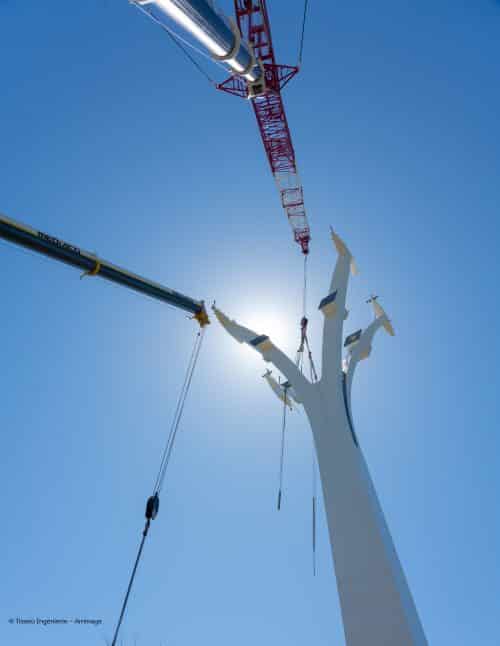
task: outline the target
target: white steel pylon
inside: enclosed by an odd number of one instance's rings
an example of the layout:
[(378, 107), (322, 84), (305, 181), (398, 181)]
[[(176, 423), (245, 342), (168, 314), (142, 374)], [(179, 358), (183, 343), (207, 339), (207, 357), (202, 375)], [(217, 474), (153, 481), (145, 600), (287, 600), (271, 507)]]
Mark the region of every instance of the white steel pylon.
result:
[(354, 271), (353, 257), (344, 242), (332, 230), (332, 237), (338, 256), (329, 293), (320, 303), (319, 308), (324, 316), (324, 323), (321, 379), (314, 383), (308, 381), (294, 363), (264, 335), (260, 335), (236, 323), (214, 306), (214, 313), (227, 332), (241, 343), (245, 342), (260, 352), (266, 362), (271, 362), (286, 378), (294, 400), (303, 405), (311, 425), (318, 463), (347, 646), (423, 646), (427, 642), (416, 608), (387, 526), (353, 427), (350, 409), (353, 374), (359, 361), (369, 356), (374, 333), (382, 326), (391, 336), (395, 333), (385, 312), (375, 299), (371, 299), (376, 319), (363, 331), (359, 331), (347, 337), (348, 359), (342, 363), (342, 345), (343, 323), (348, 314), (345, 306), (350, 267)]

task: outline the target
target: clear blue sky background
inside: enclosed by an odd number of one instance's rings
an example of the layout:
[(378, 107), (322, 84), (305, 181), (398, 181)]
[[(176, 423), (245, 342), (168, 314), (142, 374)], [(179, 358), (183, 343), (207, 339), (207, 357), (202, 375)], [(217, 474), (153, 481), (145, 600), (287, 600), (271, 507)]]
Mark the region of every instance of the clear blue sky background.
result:
[[(286, 90), (285, 100), (304, 185), (313, 238), (309, 272), (312, 347), (319, 356), (320, 317), (315, 306), (325, 294), (335, 257), (327, 232), (331, 223), (349, 243), (363, 273), (351, 283), (349, 333), (372, 318), (364, 299), (374, 289), (394, 320), (397, 337), (378, 336), (372, 356), (357, 373), (353, 405), (358, 434), (430, 642), (440, 646), (496, 646), (500, 643), (498, 366), (499, 120), (500, 5), (492, 1), (423, 0), (419, 2), (311, 2), (303, 72)], [(233, 316), (269, 334), (291, 354), (296, 349), (300, 308), (301, 261), (281, 211), (251, 110), (245, 102), (212, 90), (162, 33), (123, 0), (48, 3), (12, 0), (0, 3), (0, 175), (1, 211), (193, 296), (212, 299)], [(98, 645), (111, 635), (142, 529), (144, 502), (150, 491), (196, 329), (183, 314), (93, 278), (80, 282), (76, 271), (0, 244), (2, 326), (1, 397), (1, 531), (0, 643), (10, 646)], [(310, 541), (311, 439), (303, 412), (291, 417), (282, 512), (275, 512), (281, 408), (260, 377), (265, 367), (258, 355), (236, 345), (214, 324), (208, 331), (158, 517), (154, 524), (123, 629), (124, 645), (155, 646), (229, 645), (324, 646), (344, 643), (324, 517), (320, 517), (317, 578), (312, 578)], [(295, 62), (302, 2), (269, 0), (278, 59)], [(8, 617), (100, 617), (102, 628), (9, 626)]]

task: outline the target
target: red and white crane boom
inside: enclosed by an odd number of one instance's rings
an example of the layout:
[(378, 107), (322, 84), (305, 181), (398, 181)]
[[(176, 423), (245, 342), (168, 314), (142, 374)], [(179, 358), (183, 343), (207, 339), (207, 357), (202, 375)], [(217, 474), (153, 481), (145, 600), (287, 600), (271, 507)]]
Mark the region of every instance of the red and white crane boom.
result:
[(251, 99), (268, 160), (280, 194), (281, 202), (293, 230), (295, 241), (299, 243), (304, 254), (308, 254), (309, 248), (310, 232), (304, 204), (303, 190), (297, 167), (295, 154), (281, 93), (282, 89), (299, 70), (297, 66), (280, 65), (276, 63), (272, 40), (270, 24), (265, 0), (235, 0), (235, 10), (239, 29), (243, 37), (251, 46), (255, 56), (264, 72), (261, 80), (253, 83), (236, 74), (218, 85), (218, 89)]
[(269, 163), (279, 191), (281, 203), (292, 229), (295, 241), (299, 244), (304, 255), (309, 253), (310, 231), (305, 209), (303, 192), (281, 92), (286, 83), (299, 71), (297, 66), (280, 65), (276, 63), (271, 34), (270, 23), (265, 0), (234, 0), (236, 23), (216, 9), (212, 0), (131, 0), (158, 21), (154, 9), (159, 9), (187, 31), (212, 54), (213, 59), (228, 66), (233, 73), (227, 80), (217, 85), (217, 89), (251, 100)]

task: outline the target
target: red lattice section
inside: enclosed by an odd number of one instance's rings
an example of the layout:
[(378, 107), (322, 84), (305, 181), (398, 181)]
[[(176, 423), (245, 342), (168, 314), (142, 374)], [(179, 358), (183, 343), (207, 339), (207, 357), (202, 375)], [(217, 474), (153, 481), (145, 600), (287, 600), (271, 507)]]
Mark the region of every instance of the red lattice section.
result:
[[(301, 246), (303, 253), (308, 254), (309, 248), (310, 232), (303, 199), (303, 191), (297, 171), (295, 155), (281, 94), (281, 90), (298, 71), (297, 67), (276, 64), (272, 42), (270, 27), (265, 0), (235, 0), (235, 8), (238, 26), (244, 39), (252, 45), (256, 59), (263, 64), (266, 84), (265, 92), (251, 99), (268, 160), (279, 190), (282, 204), (293, 230), (295, 239)], [(233, 76), (218, 85), (218, 89), (246, 98), (250, 95), (247, 81), (239, 76)]]

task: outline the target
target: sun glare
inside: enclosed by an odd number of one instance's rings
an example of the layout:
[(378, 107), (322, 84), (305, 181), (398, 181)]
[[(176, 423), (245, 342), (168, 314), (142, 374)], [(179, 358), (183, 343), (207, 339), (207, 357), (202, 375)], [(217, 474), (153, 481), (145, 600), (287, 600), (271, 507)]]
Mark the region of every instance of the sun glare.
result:
[(262, 311), (254, 312), (248, 317), (242, 317), (241, 324), (245, 325), (259, 334), (264, 334), (269, 336), (272, 342), (286, 352), (290, 351), (291, 346), (294, 338), (293, 333), (296, 331), (292, 324), (294, 320), (290, 317), (286, 317), (283, 313), (279, 313), (270, 309), (263, 309)]

